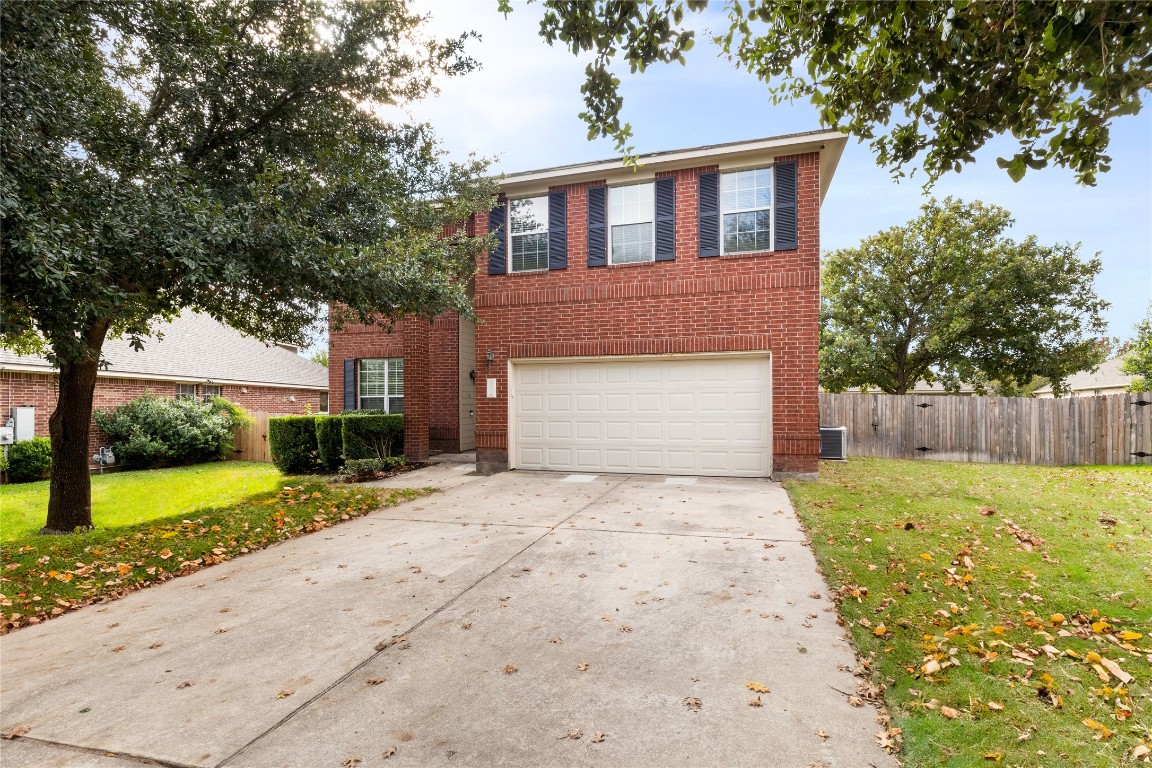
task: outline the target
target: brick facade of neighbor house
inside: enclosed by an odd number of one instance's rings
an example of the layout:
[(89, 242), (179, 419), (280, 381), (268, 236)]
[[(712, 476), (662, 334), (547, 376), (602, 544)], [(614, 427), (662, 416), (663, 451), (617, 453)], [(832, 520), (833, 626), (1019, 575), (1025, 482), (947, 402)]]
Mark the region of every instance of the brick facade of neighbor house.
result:
[[(512, 273), (505, 267), (511, 249), (480, 259), (475, 280), (475, 359), (454, 367), (462, 330), (456, 318), (439, 318), (431, 328), (426, 321), (405, 320), (391, 337), (374, 328), (355, 327), (330, 333), (330, 389), (335, 413), (344, 388), (342, 360), (402, 356), (409, 332), (429, 340), (430, 364), (425, 368), (405, 359), (404, 393), (420, 391), (430, 394), (430, 432), (433, 446), (452, 451), (459, 437), (459, 385), (471, 386), (476, 396), (475, 442), (478, 468), (485, 473), (520, 465), (509, 458), (509, 375), (513, 368), (538, 360), (565, 366), (579, 360), (607, 363), (612, 361), (705, 360), (667, 356), (760, 352), (770, 356), (770, 472), (775, 477), (816, 473), (819, 453), (818, 380), (820, 206), (846, 139), (836, 134), (813, 133), (644, 156), (638, 175), (611, 163), (569, 166), (505, 177), (503, 190), (510, 200), (550, 195), (548, 269)], [(701, 174), (716, 191), (717, 173), (772, 167), (773, 184), (795, 182), (795, 243), (786, 236), (788, 220), (773, 219), (777, 250), (717, 255), (702, 247), (699, 230), (706, 213)], [(655, 235), (655, 260), (603, 266), (603, 255), (589, 259), (589, 189), (653, 181), (657, 193)], [(471, 234), (488, 234), (490, 215), (482, 211), (467, 222)], [(772, 217), (792, 205), (779, 185), (773, 194)], [(486, 379), (495, 379), (496, 396), (487, 397)], [(461, 381), (470, 366), (477, 372), (474, 383)], [(557, 259), (552, 251), (557, 240), (564, 244)], [(498, 211), (490, 220), (506, 223)], [(713, 221), (725, 221), (721, 209)]]
[[(48, 421), (57, 404), (57, 378), (55, 374), (3, 371), (0, 375), (0, 414), (6, 419), (12, 408), (31, 405), (35, 407), (35, 435), (45, 437), (49, 435)], [(313, 389), (228, 385), (218, 385), (222, 388), (221, 396), (248, 410), (281, 415), (321, 412), (323, 392)], [(177, 382), (172, 381), (105, 377), (99, 377), (94, 392), (94, 410), (108, 410), (145, 394), (174, 398)], [(93, 424), (89, 439), (90, 452), (108, 443), (106, 435)]]

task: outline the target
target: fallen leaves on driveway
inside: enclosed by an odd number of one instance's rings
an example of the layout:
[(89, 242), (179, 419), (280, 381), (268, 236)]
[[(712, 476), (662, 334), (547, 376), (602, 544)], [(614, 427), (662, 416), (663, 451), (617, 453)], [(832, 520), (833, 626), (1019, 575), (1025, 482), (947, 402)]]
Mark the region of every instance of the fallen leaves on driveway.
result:
[(518, 666), (514, 664), (508, 663), (503, 669), (503, 673), (506, 675), (510, 675), (518, 671)]
[(601, 743), (605, 740), (606, 736), (603, 732), (598, 731), (590, 739), (591, 743)]
[(683, 701), (684, 706), (690, 711), (697, 712), (701, 710), (703, 704), (701, 699), (696, 697), (686, 697)]
[(749, 681), (744, 684), (748, 689), (756, 693), (770, 693), (770, 689), (766, 686), (760, 683), (752, 681)]
[(21, 725), (3, 733), (0, 737), (5, 740), (13, 740), (28, 733), (31, 729), (28, 725)]

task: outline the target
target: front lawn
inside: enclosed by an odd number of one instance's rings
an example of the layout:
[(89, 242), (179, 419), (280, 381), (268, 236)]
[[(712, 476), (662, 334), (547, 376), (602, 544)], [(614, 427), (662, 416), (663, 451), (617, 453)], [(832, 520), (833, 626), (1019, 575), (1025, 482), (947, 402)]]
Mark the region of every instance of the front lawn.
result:
[(902, 741), (905, 766), (1112, 766), (1147, 760), (1152, 742), (1152, 472), (1146, 467), (1053, 468), (890, 460), (855, 459), (845, 464), (822, 462), (820, 481), (786, 483), (872, 682), (881, 687), (893, 719), (889, 743)]
[[(175, 468), (111, 473), (92, 476), (93, 522), (99, 528), (120, 528), (156, 519), (171, 517), (207, 507), (217, 507), (235, 503), (256, 494), (274, 491), (284, 483), (284, 476), (270, 463), (227, 461)], [(0, 486), (0, 537), (6, 543), (18, 540), (41, 529), (45, 525), (48, 502), (48, 481)]]
[[(233, 477), (230, 491), (203, 485), (197, 502), (184, 485), (192, 480), (197, 486), (227, 477), (229, 473), (200, 475), (196, 467), (147, 473), (125, 473), (93, 479), (103, 484), (115, 480), (104, 499), (122, 499), (129, 511), (111, 506), (94, 510), (97, 530), (65, 536), (41, 536), (34, 533), (43, 523), (42, 513), (35, 525), (25, 525), (23, 535), (11, 535), (8, 528), (9, 495), (3, 497), (4, 540), (0, 544), (0, 634), (97, 602), (223, 562), (283, 540), (314, 531), (423, 495), (431, 489), (381, 489), (331, 484), (315, 477), (285, 477), (269, 464), (241, 464), (252, 477)], [(146, 521), (111, 528), (111, 519), (131, 519), (143, 517)], [(237, 462), (210, 468), (237, 468)], [(244, 487), (258, 489), (244, 495)], [(18, 519), (32, 519), (23, 511)], [(184, 499), (175, 506), (172, 498)], [(133, 493), (148, 493), (140, 499)]]

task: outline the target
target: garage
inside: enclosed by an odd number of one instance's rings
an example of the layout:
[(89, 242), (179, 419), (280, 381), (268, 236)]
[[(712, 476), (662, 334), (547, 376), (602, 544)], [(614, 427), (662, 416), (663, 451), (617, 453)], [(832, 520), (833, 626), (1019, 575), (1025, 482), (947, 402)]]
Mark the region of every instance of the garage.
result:
[(511, 443), (509, 452), (512, 468), (583, 472), (606, 472), (751, 477), (767, 477), (771, 470), (771, 366), (768, 352), (751, 355), (725, 356), (706, 355), (512, 361), (510, 400)]

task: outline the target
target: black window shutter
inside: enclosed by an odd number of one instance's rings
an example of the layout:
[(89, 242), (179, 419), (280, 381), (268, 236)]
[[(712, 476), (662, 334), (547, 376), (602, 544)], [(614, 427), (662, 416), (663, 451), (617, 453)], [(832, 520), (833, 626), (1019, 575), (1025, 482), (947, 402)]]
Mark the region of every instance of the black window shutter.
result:
[(489, 212), (488, 221), (488, 233), (496, 237), (496, 245), (489, 251), (488, 262), (488, 275), (494, 275), (507, 273), (507, 233), (506, 229), (507, 213), (507, 202), (502, 200)]
[(548, 268), (552, 270), (567, 269), (566, 192), (562, 191), (550, 192), (548, 198)]
[(655, 261), (670, 261), (675, 259), (675, 177), (663, 177), (655, 180)]
[(720, 255), (719, 172), (708, 172), (698, 175), (698, 217), (699, 257), (712, 257)]
[(343, 378), (344, 400), (343, 410), (347, 411), (356, 410), (356, 361), (353, 359), (345, 359), (343, 362)]
[(607, 266), (607, 226), (606, 215), (607, 187), (599, 186), (588, 188), (588, 267)]
[(797, 162), (791, 161), (776, 164), (774, 168), (774, 208), (775, 250), (794, 250), (798, 249), (797, 206)]

